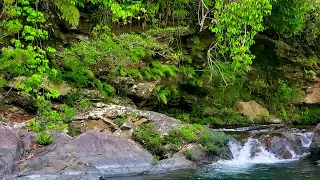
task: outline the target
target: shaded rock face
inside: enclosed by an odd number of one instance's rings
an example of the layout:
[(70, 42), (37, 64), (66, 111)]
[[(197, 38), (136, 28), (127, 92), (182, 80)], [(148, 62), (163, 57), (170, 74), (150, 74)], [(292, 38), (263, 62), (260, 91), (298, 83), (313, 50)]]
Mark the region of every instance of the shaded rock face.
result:
[(253, 120), (253, 119), (260, 118), (264, 116), (268, 116), (269, 114), (268, 110), (256, 102), (255, 101), (243, 102), (239, 101), (241, 102), (237, 102), (236, 107), (238, 112), (243, 115)]
[(315, 129), (314, 132), (314, 134), (312, 142), (310, 147), (311, 157), (314, 163), (315, 163), (320, 160), (320, 124), (318, 124)]
[(3, 101), (0, 101), (0, 105), (5, 104), (12, 104), (17, 105), (21, 107), (23, 107), (23, 109), (29, 112), (32, 112), (36, 111), (36, 99), (32, 96), (29, 94), (23, 93), (19, 93), (14, 91), (10, 91), (7, 95), (7, 92), (1, 93), (0, 91), (0, 99)]
[(171, 129), (181, 126), (181, 123), (177, 119), (167, 116), (163, 114), (151, 111), (143, 111), (128, 107), (116, 105), (99, 103), (96, 103), (94, 108), (88, 112), (83, 113), (74, 118), (76, 119), (74, 120), (89, 120), (87, 119), (94, 120), (101, 119), (112, 124), (108, 119), (112, 119), (125, 115), (130, 115), (134, 114), (137, 118), (137, 121), (133, 122), (135, 125), (139, 125), (142, 123), (149, 121), (154, 122), (157, 130), (161, 133), (161, 135), (167, 134)]
[(18, 132), (15, 130), (10, 129), (6, 128), (0, 128), (0, 179), (5, 175), (10, 174), (13, 172), (15, 163), (18, 158), (19, 158), (20, 154), (21, 147), (19, 139)]
[(11, 105), (2, 105), (4, 106), (0, 106), (0, 124), (2, 124), (7, 123), (5, 124), (12, 123), (21, 123), (26, 122), (35, 117), (34, 116), (29, 114), (19, 107)]

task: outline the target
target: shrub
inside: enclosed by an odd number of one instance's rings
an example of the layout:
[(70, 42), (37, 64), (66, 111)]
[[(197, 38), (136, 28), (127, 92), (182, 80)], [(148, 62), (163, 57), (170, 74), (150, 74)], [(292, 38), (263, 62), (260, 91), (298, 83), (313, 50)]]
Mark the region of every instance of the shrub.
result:
[(304, 109), (301, 113), (301, 123), (304, 124), (315, 124), (320, 123), (320, 108), (318, 107), (314, 107), (308, 108), (308, 107)]
[(213, 132), (205, 131), (200, 137), (200, 142), (206, 149), (209, 153), (213, 153), (217, 154), (221, 152), (224, 147), (226, 147), (226, 146), (230, 139), (231, 138), (224, 133), (222, 132)]
[(154, 125), (152, 124), (144, 124), (140, 125), (136, 132), (133, 135), (133, 139), (138, 142), (146, 149), (152, 154), (161, 157), (159, 158), (163, 158), (165, 156), (164, 147), (164, 140), (161, 136), (155, 129)]

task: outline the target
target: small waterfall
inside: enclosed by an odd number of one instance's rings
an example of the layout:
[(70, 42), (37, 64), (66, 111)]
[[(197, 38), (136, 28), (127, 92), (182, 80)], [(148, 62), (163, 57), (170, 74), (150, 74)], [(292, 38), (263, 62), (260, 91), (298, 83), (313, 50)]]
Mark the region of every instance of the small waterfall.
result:
[[(283, 143), (286, 145), (282, 148), (286, 149), (291, 155), (293, 157), (290, 159), (281, 159), (277, 158), (277, 156), (271, 152), (268, 151), (259, 141), (259, 140), (251, 137), (250, 136), (244, 144), (234, 141), (230, 141), (229, 143), (229, 147), (233, 157), (233, 159), (229, 160), (221, 160), (214, 164), (239, 166), (244, 165), (263, 164), (267, 164), (282, 163), (298, 160), (301, 157), (303, 157), (303, 155), (296, 154), (294, 150), (291, 149), (288, 145), (289, 144)], [(301, 146), (304, 147), (308, 148), (310, 145), (312, 141), (312, 133), (295, 133), (295, 135), (299, 138), (301, 142)]]
[(275, 155), (267, 151), (260, 143), (257, 139), (249, 137), (247, 141), (242, 147), (240, 143), (233, 141), (229, 142), (229, 146), (233, 156), (233, 160), (223, 161), (219, 161), (219, 163), (236, 164), (258, 164), (262, 163), (264, 164), (277, 163), (283, 161), (275, 157)]

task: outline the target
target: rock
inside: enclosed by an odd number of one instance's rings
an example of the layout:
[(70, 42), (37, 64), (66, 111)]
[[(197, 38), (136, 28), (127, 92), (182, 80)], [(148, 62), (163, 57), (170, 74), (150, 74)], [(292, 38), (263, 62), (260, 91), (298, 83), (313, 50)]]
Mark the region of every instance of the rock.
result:
[(16, 167), (17, 171), (15, 172), (17, 176), (21, 177), (30, 178), (38, 176), (49, 177), (66, 177), (70, 176), (75, 177), (79, 177), (91, 175), (95, 177), (105, 177), (103, 178), (125, 175), (135, 175), (147, 172), (152, 168), (152, 155), (132, 140), (126, 139), (96, 131), (89, 131), (65, 143), (60, 144), (59, 146), (51, 145), (45, 148), (42, 153), (35, 154), (35, 158), (23, 162)]
[(269, 113), (267, 109), (256, 102), (254, 101), (244, 102), (240, 101), (236, 103), (236, 107), (238, 112), (252, 120), (258, 118), (264, 117), (265, 116), (269, 116)]
[(37, 108), (36, 105), (36, 99), (32, 96), (29, 94), (21, 92), (19, 93), (14, 91), (10, 91), (7, 95), (7, 93), (0, 93), (0, 99), (3, 101), (0, 101), (0, 105), (5, 104), (14, 104), (20, 107), (21, 107), (28, 112), (33, 113), (31, 112), (35, 112)]
[[(208, 156), (207, 155), (206, 150), (202, 145), (198, 144), (190, 144), (180, 150), (179, 153), (182, 155), (187, 156), (186, 158), (193, 161), (194, 162), (198, 164), (209, 163), (211, 163), (212, 162)], [(190, 154), (186, 155), (186, 151), (190, 152), (188, 153)], [(211, 162), (208, 162), (209, 161)]]
[(4, 105), (0, 106), (0, 114), (1, 114), (0, 118), (0, 122), (9, 123), (22, 123), (27, 122), (31, 119), (34, 118), (34, 115), (29, 114), (21, 108), (16, 106), (10, 105)]
[(320, 160), (320, 122), (316, 127), (314, 131), (313, 136), (312, 142), (310, 146), (311, 157), (314, 163), (315, 162)]
[(156, 87), (160, 82), (161, 81), (136, 81), (133, 79), (129, 77), (115, 77), (117, 78), (112, 77), (112, 79), (106, 77), (102, 79), (104, 79), (108, 82), (118, 90), (125, 94), (132, 96), (137, 99), (148, 99), (152, 96), (154, 91)]
[(84, 124), (84, 132), (87, 131), (94, 130), (102, 132), (103, 130), (108, 129), (108, 130), (110, 129), (107, 123), (103, 120), (85, 120), (83, 124)]
[(320, 89), (319, 84), (316, 84), (307, 88), (306, 93), (307, 93), (303, 100), (304, 103), (309, 104), (319, 104), (320, 102)]
[(132, 137), (132, 136), (134, 132), (134, 130), (132, 129), (128, 129), (124, 130), (118, 129), (120, 130), (116, 130), (113, 134), (117, 136), (123, 137), (124, 138), (128, 138)]
[[(79, 115), (74, 118), (76, 120), (99, 119), (103, 119), (108, 118), (114, 119), (114, 118), (126, 115), (130, 115), (134, 114), (136, 116), (134, 117), (143, 118), (147, 118), (149, 122), (150, 121), (155, 122), (156, 128), (159, 132), (163, 135), (167, 134), (171, 129), (181, 126), (181, 122), (174, 118), (167, 116), (163, 114), (151, 111), (143, 111), (139, 110), (129, 107), (110, 104), (107, 104), (99, 103), (95, 105), (96, 107), (91, 110), (87, 112), (85, 112)], [(100, 108), (96, 108), (98, 107), (102, 107)]]
[(148, 99), (152, 96), (155, 89), (159, 82), (160, 81), (154, 81), (152, 82), (147, 82), (133, 83), (135, 84), (131, 87), (130, 92), (135, 96), (142, 99)]
[(281, 133), (269, 134), (265, 136), (260, 137), (260, 140), (262, 144), (266, 147), (266, 149), (275, 154), (277, 158), (282, 159), (291, 159), (296, 158), (296, 155), (301, 155), (308, 152), (308, 147), (304, 147), (303, 144), (302, 140), (299, 134), (291, 133), (287, 132), (283, 132)]
[(15, 129), (4, 128), (0, 128), (0, 180), (4, 176), (13, 172), (14, 168), (14, 166), (20, 155), (21, 151), (21, 143), (19, 138), (18, 131)]
[(276, 155), (277, 158), (282, 159), (292, 159), (293, 157), (290, 151), (291, 150), (287, 148), (286, 141), (283, 139), (277, 136), (273, 136), (273, 137), (266, 139), (262, 140), (261, 143), (265, 146), (267, 150)]
[(121, 130), (128, 130), (132, 129), (135, 130), (136, 128), (135, 124), (131, 122), (125, 122), (123, 125), (122, 123)]
[(268, 122), (274, 124), (281, 124), (282, 122), (282, 120), (280, 119), (274, 118), (270, 118), (272, 119), (268, 119)]
[(139, 120), (134, 121), (134, 125), (137, 127), (142, 124), (148, 121), (148, 119), (143, 117), (141, 118), (139, 118)]
[(152, 174), (167, 173), (165, 172), (172, 171), (182, 169), (190, 168), (194, 166), (194, 163), (183, 156), (179, 154), (174, 154), (173, 157), (159, 161), (150, 171), (149, 173)]

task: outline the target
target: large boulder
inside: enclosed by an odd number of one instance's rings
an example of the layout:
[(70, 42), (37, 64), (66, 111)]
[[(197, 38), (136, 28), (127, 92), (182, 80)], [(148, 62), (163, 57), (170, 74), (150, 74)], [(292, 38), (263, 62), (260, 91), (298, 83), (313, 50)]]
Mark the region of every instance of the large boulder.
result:
[(150, 171), (149, 173), (152, 174), (167, 173), (165, 172), (171, 171), (190, 168), (194, 166), (194, 163), (191, 161), (187, 159), (183, 155), (179, 154), (174, 154), (173, 157), (159, 161)]
[(304, 97), (303, 102), (307, 104), (319, 104), (320, 102), (320, 88), (319, 84), (314, 84), (316, 85), (313, 85), (307, 88), (306, 92), (306, 96)]
[(21, 146), (19, 136), (19, 134), (17, 130), (9, 128), (0, 128), (0, 178), (1, 180), (4, 175), (10, 174), (13, 172), (15, 163), (19, 157), (21, 152)]
[(44, 148), (42, 151), (34, 154), (34, 158), (28, 159), (17, 165), (15, 175), (10, 177), (24, 177), (20, 179), (31, 179), (38, 176), (49, 179), (53, 179), (62, 177), (65, 178), (70, 176), (75, 177), (85, 177), (89, 175), (93, 178), (106, 177), (110, 177), (126, 175), (135, 175), (147, 172), (152, 168), (152, 155), (132, 140), (126, 139), (96, 131), (89, 131), (71, 140), (64, 143), (54, 144)]
[(267, 109), (256, 102), (255, 101), (251, 101), (247, 102), (240, 101), (236, 103), (236, 107), (238, 112), (243, 115), (247, 117), (252, 120), (258, 118), (264, 117), (265, 116), (269, 116), (269, 111)]
[(118, 117), (127, 115), (130, 116), (134, 115), (134, 116), (138, 118), (135, 118), (133, 123), (137, 125), (138, 125), (144, 122), (154, 122), (157, 130), (163, 135), (167, 134), (171, 129), (181, 126), (181, 122), (174, 118), (167, 116), (163, 114), (151, 111), (144, 111), (135, 109), (131, 107), (121, 106), (117, 105), (100, 103), (96, 103), (94, 108), (87, 112), (85, 112), (79, 115), (74, 118), (76, 120), (88, 120), (88, 119), (92, 120), (101, 119), (107, 121), (108, 121), (108, 118), (113, 119)]
[(320, 160), (320, 122), (316, 127), (314, 131), (314, 134), (310, 148), (311, 156), (312, 159), (315, 163)]
[(303, 154), (308, 152), (308, 148), (305, 144), (305, 140), (303, 136), (300, 136), (302, 135), (298, 133), (280, 132), (282, 133), (277, 133), (264, 135), (260, 137), (260, 140), (261, 144), (265, 146), (267, 150), (273, 153), (277, 158), (282, 159), (292, 159), (297, 158)]

